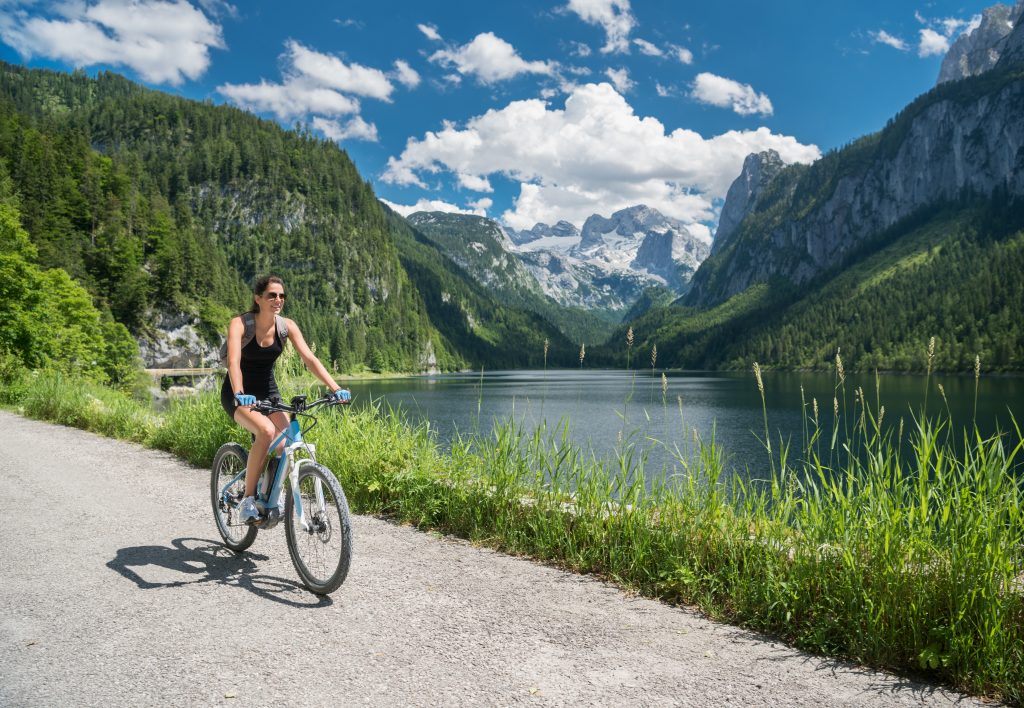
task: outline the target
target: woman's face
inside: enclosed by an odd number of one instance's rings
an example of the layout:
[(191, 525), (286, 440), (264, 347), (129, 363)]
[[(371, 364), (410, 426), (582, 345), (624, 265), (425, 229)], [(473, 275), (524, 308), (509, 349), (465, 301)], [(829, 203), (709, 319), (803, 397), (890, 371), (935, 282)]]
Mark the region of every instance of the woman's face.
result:
[(283, 307), (285, 296), (283, 284), (273, 282), (268, 285), (266, 289), (262, 294), (257, 296), (257, 303), (260, 307), (261, 312), (265, 308), (275, 314), (279, 314)]

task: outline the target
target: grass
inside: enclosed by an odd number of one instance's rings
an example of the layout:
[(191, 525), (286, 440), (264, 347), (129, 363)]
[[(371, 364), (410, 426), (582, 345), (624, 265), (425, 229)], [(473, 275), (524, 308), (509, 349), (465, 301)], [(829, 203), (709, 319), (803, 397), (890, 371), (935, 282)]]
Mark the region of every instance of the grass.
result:
[[(920, 673), (961, 690), (1024, 702), (1024, 604), (1021, 573), (1024, 568), (1024, 491), (1012, 472), (1020, 451), (1020, 430), (987, 438), (968, 432), (959, 446), (947, 421), (912, 420), (898, 432), (884, 426), (862, 392), (853, 392), (853, 414), (825, 420), (834, 411), (808, 412), (803, 450), (766, 446), (765, 479), (744, 481), (724, 473), (725, 452), (712, 441), (695, 440), (693, 449), (677, 453), (678, 475), (653, 475), (645, 468), (649, 443), (627, 435), (612, 460), (599, 459), (571, 441), (567, 424), (526, 430), (512, 421), (497, 425), (489, 434), (456, 439), (444, 453), (427, 423), (413, 425), (380, 402), (341, 414), (328, 411), (311, 435), (323, 461), (341, 480), (354, 511), (384, 515), (613, 580), (646, 595), (699, 607), (713, 617), (769, 633), (806, 650), (902, 672)], [(209, 465), (218, 446), (229, 439), (247, 443), (247, 435), (227, 420), (213, 394), (177, 402), (162, 416), (118, 393), (51, 373), (22, 374), (4, 400), (25, 415), (79, 427), (173, 452), (198, 465)], [(846, 440), (831, 433), (840, 425), (847, 426)], [(837, 402), (847, 397), (837, 382)]]

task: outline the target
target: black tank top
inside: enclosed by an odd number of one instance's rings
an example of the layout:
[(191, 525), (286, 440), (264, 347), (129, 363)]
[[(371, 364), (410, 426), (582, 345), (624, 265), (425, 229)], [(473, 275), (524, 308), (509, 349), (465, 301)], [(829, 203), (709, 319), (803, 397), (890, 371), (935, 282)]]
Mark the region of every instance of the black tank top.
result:
[[(283, 344), (275, 326), (273, 343), (266, 347), (260, 346), (256, 336), (242, 348), (240, 358), (240, 367), (242, 375), (243, 392), (254, 396), (259, 400), (264, 400), (273, 396), (279, 396), (273, 369), (275, 363), (283, 351)], [(225, 386), (230, 387), (229, 378), (225, 377)]]

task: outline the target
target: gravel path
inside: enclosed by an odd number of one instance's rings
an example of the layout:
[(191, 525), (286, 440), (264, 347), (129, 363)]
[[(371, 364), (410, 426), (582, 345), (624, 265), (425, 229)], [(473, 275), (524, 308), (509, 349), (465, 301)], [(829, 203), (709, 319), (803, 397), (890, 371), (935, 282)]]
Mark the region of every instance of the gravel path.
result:
[(330, 597), (321, 600), (303, 590), (290, 563), (282, 526), (262, 534), (249, 552), (237, 557), (220, 547), (208, 503), (208, 474), (164, 453), (0, 412), (1, 475), (7, 481), (0, 543), (0, 705), (510, 705), (775, 705), (840, 706), (981, 704), (942, 689), (814, 657), (679, 608), (629, 596), (608, 584), (365, 516), (354, 516), (354, 561), (346, 583)]

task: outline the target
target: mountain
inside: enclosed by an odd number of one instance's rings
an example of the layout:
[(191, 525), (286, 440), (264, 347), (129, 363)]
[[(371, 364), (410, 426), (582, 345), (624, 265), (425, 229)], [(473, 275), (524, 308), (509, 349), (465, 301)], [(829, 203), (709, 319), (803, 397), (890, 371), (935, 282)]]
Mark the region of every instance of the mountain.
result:
[(510, 230), (509, 234), (513, 242), (517, 245), (536, 242), (542, 239), (555, 239), (553, 245), (557, 245), (561, 239), (579, 239), (580, 234), (576, 226), (562, 219), (553, 226), (542, 223), (536, 224), (532, 229), (520, 231)]
[[(686, 296), (668, 307), (655, 306), (631, 323), (639, 346), (657, 345), (667, 366), (711, 368), (749, 366), (751, 362), (791, 368), (826, 368), (840, 347), (848, 368), (923, 370), (926, 365), (949, 370), (971, 370), (976, 354), (990, 371), (1024, 369), (1024, 330), (1016, 314), (1024, 308), (1024, 292), (1018, 272), (1024, 265), (1024, 120), (1024, 22), (1019, 21), (1000, 41), (1000, 55), (991, 68), (975, 76), (943, 82), (908, 105), (880, 131), (827, 154), (811, 165), (793, 165), (765, 173), (766, 156), (751, 156), (729, 191), (713, 254), (699, 266)], [(930, 337), (938, 338), (940, 353), (929, 363), (922, 354)]]
[(535, 237), (530, 240), (520, 239), (515, 252), (540, 284), (545, 293), (561, 304), (621, 315), (637, 301), (645, 289), (654, 286), (666, 287), (678, 293), (685, 292), (692, 274), (710, 252), (710, 243), (692, 234), (685, 224), (643, 204), (614, 212), (609, 219), (596, 214), (589, 217), (578, 234), (567, 224), (554, 230), (540, 223), (530, 231)]
[(943, 60), (937, 82), (938, 84), (978, 75), (995, 67), (1004, 49), (1007, 38), (1024, 12), (1024, 0), (1020, 0), (1014, 7), (998, 4), (985, 9), (982, 14), (979, 26), (962, 34), (952, 45)]
[[(574, 342), (601, 341), (618, 319), (595, 314), (570, 303), (561, 303), (550, 296), (519, 257), (509, 233), (494, 221), (478, 216), (438, 212), (416, 212), (407, 217), (408, 224), (470, 277), (485, 288), (488, 294), (505, 307), (516, 308), (537, 314)], [(537, 244), (552, 237), (538, 236), (532, 243)]]
[[(579, 340), (570, 341), (563, 332), (545, 317), (532, 309), (529, 291), (519, 292), (508, 278), (492, 277), (488, 286), (479, 283), (467, 270), (492, 261), (481, 253), (494, 253), (500, 258), (502, 237), (495, 223), (476, 217), (462, 222), (453, 215), (436, 212), (414, 214), (407, 220), (384, 206), (403, 266), (424, 302), (431, 319), (447, 349), (459, 352), (473, 367), (510, 368), (572, 365), (577, 355)], [(463, 254), (459, 259), (450, 258), (441, 243), (456, 247), (452, 251)], [(462, 238), (472, 231), (470, 227), (480, 228), (480, 234)]]
[[(322, 359), (342, 370), (361, 368), (414, 371), (484, 365), (540, 365), (545, 336), (554, 344), (557, 331), (533, 315), (502, 305), (432, 245), (423, 244), (382, 207), (347, 155), (336, 144), (229, 107), (187, 100), (142, 87), (110, 72), (90, 78), (81, 70), (70, 74), (0, 64), (0, 183), (9, 177), (20, 220), (31, 241), (34, 269), (61, 269), (89, 292), (101, 314), (127, 326), (148, 366), (181, 366), (213, 360), (228, 319), (251, 303), (248, 285), (258, 273), (274, 272), (284, 277), (289, 295), (287, 314), (295, 319)], [(426, 296), (449, 297), (451, 309)], [(525, 346), (539, 336), (537, 347)]]
[(857, 141), (842, 150), (830, 152), (811, 165), (793, 165), (782, 170), (762, 190), (757, 203), (720, 248), (701, 267), (694, 276), (685, 304), (704, 306), (718, 304), (756, 284), (778, 277), (799, 285), (847, 263), (849, 259), (878, 246), (877, 238), (907, 219), (914, 218), (943, 203), (967, 195), (988, 196), (1001, 189), (1010, 197), (1024, 195), (1024, 163), (1019, 152), (1024, 144), (1024, 121), (1020, 121), (1020, 106), (1024, 104), (1024, 68), (1016, 65), (959, 81), (943, 83), (910, 104), (880, 132)]
[(755, 209), (766, 185), (777, 176), (784, 166), (781, 156), (774, 150), (750, 154), (744, 161), (740, 174), (728, 190), (710, 253), (714, 254), (721, 251), (744, 218)]
[[(519, 307), (541, 315), (575, 341), (588, 342), (602, 341), (624, 314), (639, 303), (647, 290), (652, 288), (677, 294), (684, 293), (691, 274), (710, 251), (710, 243), (692, 235), (683, 223), (642, 204), (613, 213), (609, 219), (595, 214), (585, 221), (582, 231), (564, 220), (552, 226), (541, 223), (526, 231), (507, 231), (490, 219), (470, 215), (420, 211), (409, 216), (407, 222), (507, 306)], [(663, 301), (661, 295), (643, 302)]]

